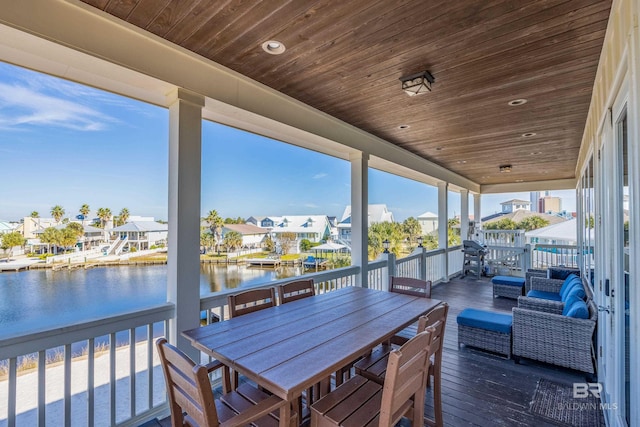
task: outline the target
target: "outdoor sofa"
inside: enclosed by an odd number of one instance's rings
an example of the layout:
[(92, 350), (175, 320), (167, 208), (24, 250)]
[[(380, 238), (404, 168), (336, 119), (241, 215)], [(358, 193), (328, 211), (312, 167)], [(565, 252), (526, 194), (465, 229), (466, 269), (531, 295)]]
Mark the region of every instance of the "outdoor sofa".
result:
[(593, 342), (597, 319), (597, 308), (592, 298), (591, 292), (581, 279), (587, 292), (586, 301), (574, 295), (564, 303), (559, 313), (559, 304), (549, 304), (539, 301), (537, 305), (519, 304), (531, 302), (537, 298), (520, 297), (518, 307), (513, 308), (512, 336), (513, 342), (512, 354), (517, 363), (521, 357), (594, 374), (595, 370), (595, 355)]

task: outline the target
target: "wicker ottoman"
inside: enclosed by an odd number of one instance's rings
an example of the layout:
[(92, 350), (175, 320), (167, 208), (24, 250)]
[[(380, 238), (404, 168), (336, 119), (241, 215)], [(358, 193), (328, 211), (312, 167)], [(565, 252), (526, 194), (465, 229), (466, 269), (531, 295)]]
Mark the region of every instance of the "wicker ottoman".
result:
[(518, 297), (523, 295), (523, 293), (525, 282), (525, 278), (508, 276), (496, 276), (492, 278), (493, 290), (493, 296), (496, 297), (500, 296), (505, 298), (518, 299)]
[(462, 311), (457, 317), (458, 331), (458, 347), (462, 344), (505, 355), (507, 358), (511, 358), (512, 326), (512, 315), (469, 308)]

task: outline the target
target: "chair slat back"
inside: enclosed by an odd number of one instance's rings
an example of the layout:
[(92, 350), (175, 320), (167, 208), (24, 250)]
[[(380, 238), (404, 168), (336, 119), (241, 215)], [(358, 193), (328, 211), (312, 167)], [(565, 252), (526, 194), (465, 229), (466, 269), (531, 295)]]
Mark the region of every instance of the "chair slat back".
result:
[(409, 295), (427, 298), (431, 298), (431, 290), (432, 282), (413, 278), (392, 276), (390, 286), (390, 291)]
[(274, 288), (269, 288), (267, 289), (254, 289), (246, 291), (233, 295), (228, 295), (228, 302), (231, 318), (272, 307), (276, 305), (275, 290)]
[(281, 304), (290, 302), (315, 295), (315, 288), (313, 279), (307, 279), (305, 280), (299, 280), (291, 282), (278, 286), (278, 291), (280, 302)]
[(427, 327), (432, 326), (435, 322), (440, 321), (446, 325), (447, 318), (448, 314), (449, 305), (445, 302), (438, 305), (425, 315), (420, 317), (418, 323), (417, 333), (424, 331)]
[(219, 423), (213, 394), (210, 384), (207, 369), (201, 365), (197, 365), (180, 350), (167, 342), (165, 338), (161, 338), (156, 343), (164, 374), (171, 412), (172, 427), (181, 427), (185, 425), (184, 413), (199, 425), (217, 427)]
[[(414, 425), (418, 425), (417, 413), (423, 413), (425, 391), (429, 362), (429, 348), (434, 330), (433, 328), (429, 328), (412, 338), (399, 349), (392, 351), (389, 357), (386, 376), (383, 388), (380, 416), (380, 426), (391, 426), (396, 423), (410, 405), (406, 404), (413, 398), (414, 414)], [(423, 417), (419, 417), (420, 423)]]

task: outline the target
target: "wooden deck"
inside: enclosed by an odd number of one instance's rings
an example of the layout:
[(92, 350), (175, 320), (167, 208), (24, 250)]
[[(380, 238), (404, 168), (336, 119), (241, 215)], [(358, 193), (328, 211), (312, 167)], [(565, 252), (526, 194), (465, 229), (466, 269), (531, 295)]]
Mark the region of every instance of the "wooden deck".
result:
[[(438, 285), (433, 288), (432, 297), (448, 302), (450, 306), (445, 334), (442, 377), (442, 393), (445, 426), (506, 426), (510, 427), (525, 426), (557, 426), (563, 424), (554, 424), (529, 412), (529, 407), (538, 381), (542, 378), (564, 383), (585, 382), (585, 377), (582, 373), (531, 361), (522, 361), (520, 365), (501, 356), (462, 346), (458, 349), (456, 316), (467, 307), (510, 313), (517, 301), (503, 298), (493, 298), (491, 281), (485, 277), (477, 280), (473, 277), (468, 276)], [(433, 418), (433, 411), (431, 389), (428, 389), (424, 414)], [(170, 425), (167, 418), (154, 425)], [(414, 333), (415, 327), (407, 329), (408, 334)]]
[[(450, 306), (446, 328), (443, 354), (442, 387), (443, 407), (445, 426), (558, 426), (531, 414), (529, 408), (538, 380), (544, 378), (566, 383), (585, 382), (585, 376), (578, 372), (531, 361), (523, 361), (518, 365), (512, 360), (463, 346), (458, 350), (456, 317), (463, 309), (469, 307), (509, 313), (517, 301), (503, 298), (493, 298), (491, 281), (485, 277), (479, 280), (469, 276), (438, 285), (433, 288), (432, 297), (446, 301)], [(428, 389), (425, 413), (432, 418), (433, 413), (431, 389)]]

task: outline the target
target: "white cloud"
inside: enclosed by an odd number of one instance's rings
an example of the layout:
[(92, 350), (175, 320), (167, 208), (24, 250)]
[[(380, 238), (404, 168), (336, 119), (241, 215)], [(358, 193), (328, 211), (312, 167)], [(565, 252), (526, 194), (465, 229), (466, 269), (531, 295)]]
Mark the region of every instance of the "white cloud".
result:
[(311, 208), (319, 208), (319, 206), (315, 204), (311, 203), (306, 203), (305, 202), (304, 207)]
[(24, 127), (26, 125), (44, 125), (61, 127), (81, 131), (95, 131), (105, 129), (107, 124), (117, 120), (93, 108), (71, 100), (62, 99), (36, 91), (29, 87), (0, 83), (0, 128)]
[(321, 179), (326, 177), (329, 175), (326, 173), (319, 173), (315, 175), (311, 178), (316, 179)]

